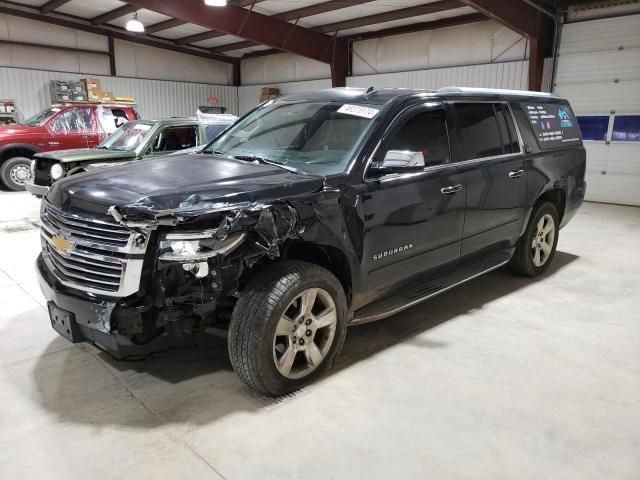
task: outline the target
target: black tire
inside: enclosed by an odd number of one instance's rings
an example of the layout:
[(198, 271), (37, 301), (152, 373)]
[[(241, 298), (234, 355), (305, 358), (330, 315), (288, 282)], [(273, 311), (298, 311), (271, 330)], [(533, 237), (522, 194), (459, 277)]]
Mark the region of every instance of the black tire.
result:
[[(258, 273), (248, 284), (241, 294), (233, 312), (229, 327), (228, 348), (232, 366), (243, 382), (260, 394), (268, 396), (279, 396), (295, 390), (316, 379), (331, 367), (335, 359), (341, 350), (345, 340), (347, 323), (347, 304), (343, 288), (335, 276), (327, 270), (314, 264), (292, 260), (275, 264)], [(335, 305), (337, 321), (333, 339), (322, 362), (306, 376), (296, 379), (288, 378), (282, 375), (276, 366), (274, 358), (274, 336), (278, 323), (288, 307), (308, 288), (320, 288), (330, 295)]]
[[(559, 234), (559, 216), (556, 208), (551, 202), (541, 202), (534, 208), (525, 232), (518, 242), (516, 250), (509, 264), (509, 268), (513, 273), (524, 276), (535, 277), (544, 273), (552, 262), (555, 255)], [(546, 215), (550, 215), (553, 221), (554, 234), (551, 251), (542, 265), (536, 265), (534, 261), (535, 252), (532, 245), (539, 235), (538, 224)]]
[(0, 177), (4, 185), (9, 189), (13, 191), (21, 191), (25, 190), (24, 184), (18, 183), (12, 179), (11, 172), (14, 169), (22, 165), (26, 167), (30, 172), (31, 159), (24, 157), (12, 157), (4, 162), (0, 168)]

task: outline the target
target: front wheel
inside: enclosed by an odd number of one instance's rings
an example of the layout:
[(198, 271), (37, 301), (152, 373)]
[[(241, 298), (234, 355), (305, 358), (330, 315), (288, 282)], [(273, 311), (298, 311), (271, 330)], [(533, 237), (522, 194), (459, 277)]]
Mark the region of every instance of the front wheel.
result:
[(551, 202), (542, 202), (533, 211), (525, 232), (518, 242), (516, 250), (509, 264), (511, 271), (524, 276), (534, 277), (543, 273), (549, 266), (555, 254), (558, 240), (559, 220), (557, 210)]
[(13, 191), (20, 191), (25, 189), (25, 184), (32, 180), (31, 169), (31, 159), (24, 157), (14, 157), (5, 161), (0, 168), (0, 177), (4, 185)]
[(347, 305), (345, 295), (340, 283), (329, 271), (316, 265), (298, 261), (286, 261), (267, 268), (251, 280), (241, 295), (234, 309), (229, 329), (228, 348), (233, 368), (244, 382), (259, 393), (270, 396), (278, 396), (294, 390), (315, 379), (332, 366), (334, 360), (342, 348), (346, 334)]

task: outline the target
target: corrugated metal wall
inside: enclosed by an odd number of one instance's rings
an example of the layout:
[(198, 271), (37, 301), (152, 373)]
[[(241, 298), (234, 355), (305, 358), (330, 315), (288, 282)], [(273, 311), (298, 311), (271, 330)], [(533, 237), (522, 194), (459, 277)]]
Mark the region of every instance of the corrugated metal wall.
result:
[[(218, 104), (227, 106), (230, 113), (237, 114), (237, 88), (232, 86), (216, 85), (182, 82), (164, 81), (91, 75), (91, 78), (99, 78), (104, 90), (111, 91), (118, 96), (133, 96), (137, 101), (140, 115), (144, 118), (157, 118), (173, 116), (195, 116), (198, 105), (206, 105), (209, 97), (217, 97)], [(5, 67), (0, 67), (0, 99), (15, 100), (21, 119), (31, 116), (51, 104), (49, 89), (49, 80), (77, 80), (88, 75)]]
[(260, 93), (261, 87), (274, 87), (279, 89), (281, 94), (285, 94), (302, 91), (306, 91), (331, 88), (331, 79), (321, 79), (319, 80), (302, 81), (296, 82), (272, 83), (267, 84), (242, 86), (238, 88), (238, 95), (239, 111), (241, 115), (246, 113), (259, 104)]
[[(421, 88), (438, 88), (450, 85), (513, 89), (527, 89), (528, 75), (528, 61), (509, 62), (446, 68), (356, 76), (347, 78), (347, 86), (365, 88), (372, 85), (377, 88), (392, 87)], [(267, 86), (279, 88), (282, 94), (300, 91), (331, 88), (331, 83), (330, 79), (243, 86), (239, 88), (239, 114), (245, 114), (259, 103), (260, 89)], [(549, 67), (551, 62), (546, 62)]]
[(400, 87), (433, 89), (448, 86), (467, 86), (493, 88), (518, 89), (526, 89), (528, 78), (528, 61), (516, 61), (512, 62), (497, 63), (456, 67), (378, 74), (349, 77), (346, 85), (354, 87), (367, 87), (372, 85), (377, 88), (388, 87)]

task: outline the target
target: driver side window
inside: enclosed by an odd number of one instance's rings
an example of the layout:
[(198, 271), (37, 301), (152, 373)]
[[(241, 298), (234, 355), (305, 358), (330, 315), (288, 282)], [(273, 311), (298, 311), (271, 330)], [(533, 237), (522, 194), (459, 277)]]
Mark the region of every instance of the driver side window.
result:
[(385, 144), (385, 147), (377, 161), (382, 161), (388, 151), (395, 150), (417, 152), (423, 155), (425, 167), (440, 165), (448, 163), (450, 157), (445, 115), (444, 109), (436, 109), (418, 113), (408, 119)]
[(50, 127), (51, 130), (56, 133), (84, 133), (91, 132), (93, 128), (90, 109), (83, 107), (77, 107), (73, 108), (70, 108), (61, 113), (54, 121)]

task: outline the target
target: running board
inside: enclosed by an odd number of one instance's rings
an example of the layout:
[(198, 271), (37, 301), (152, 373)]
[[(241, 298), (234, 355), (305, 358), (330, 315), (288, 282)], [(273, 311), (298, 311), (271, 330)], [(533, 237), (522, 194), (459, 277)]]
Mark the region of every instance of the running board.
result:
[(512, 249), (499, 251), (437, 277), (422, 283), (418, 281), (412, 286), (398, 293), (374, 302), (356, 311), (350, 325), (360, 324), (382, 319), (393, 315), (401, 311), (409, 308), (452, 288), (498, 268), (506, 264), (510, 261), (513, 251)]

